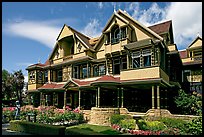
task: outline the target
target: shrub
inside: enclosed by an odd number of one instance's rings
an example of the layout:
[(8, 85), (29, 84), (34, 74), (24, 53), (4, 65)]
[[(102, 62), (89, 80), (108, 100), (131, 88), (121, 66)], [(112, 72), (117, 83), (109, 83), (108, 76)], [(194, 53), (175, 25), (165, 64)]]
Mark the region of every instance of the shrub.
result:
[(176, 128), (180, 130), (181, 132), (185, 133), (186, 131), (187, 126), (187, 122), (181, 119), (174, 118), (162, 117), (158, 120), (164, 123), (168, 128)]
[(139, 119), (137, 123), (138, 126), (140, 130), (147, 130), (148, 129), (147, 126), (146, 121), (142, 119)]
[(111, 124), (115, 124), (119, 125), (121, 120), (128, 119), (131, 117), (127, 115), (113, 114), (110, 118), (110, 120)]
[(141, 119), (137, 121), (139, 122), (137, 123), (140, 130), (146, 130), (157, 131), (166, 129), (167, 127), (164, 123), (157, 121), (148, 121)]
[(167, 128), (167, 127), (164, 123), (157, 121), (148, 121), (146, 122), (148, 130), (155, 131), (163, 130)]
[(187, 127), (187, 132), (193, 135), (202, 135), (202, 117), (198, 117), (200, 118), (196, 118), (189, 122), (187, 125), (188, 129)]
[(120, 124), (119, 124), (122, 128), (129, 129), (135, 129), (136, 125), (136, 120), (132, 119), (122, 119), (124, 120), (120, 120)]

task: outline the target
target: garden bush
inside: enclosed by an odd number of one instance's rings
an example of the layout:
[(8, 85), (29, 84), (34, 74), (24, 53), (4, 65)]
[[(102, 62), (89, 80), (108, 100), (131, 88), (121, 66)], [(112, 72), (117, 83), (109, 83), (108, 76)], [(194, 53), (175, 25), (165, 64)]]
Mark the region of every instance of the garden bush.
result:
[(112, 125), (113, 124), (119, 125), (121, 120), (128, 119), (132, 118), (130, 117), (132, 116), (126, 115), (114, 114), (110, 117), (110, 121)]
[(180, 130), (180, 132), (181, 132), (185, 133), (187, 128), (187, 124), (188, 122), (184, 120), (176, 118), (162, 117), (159, 119), (159, 121), (164, 123), (168, 128), (176, 128)]
[(167, 127), (164, 123), (157, 121), (148, 121), (141, 119), (137, 121), (137, 123), (140, 130), (146, 130), (157, 131), (166, 129)]
[(196, 118), (189, 122), (188, 121), (187, 127), (187, 131), (186, 132), (193, 135), (202, 135), (202, 117), (198, 117), (200, 118)]
[(136, 125), (136, 120), (132, 119), (122, 119), (124, 120), (120, 120), (120, 124), (119, 124), (122, 128), (129, 129), (135, 129)]

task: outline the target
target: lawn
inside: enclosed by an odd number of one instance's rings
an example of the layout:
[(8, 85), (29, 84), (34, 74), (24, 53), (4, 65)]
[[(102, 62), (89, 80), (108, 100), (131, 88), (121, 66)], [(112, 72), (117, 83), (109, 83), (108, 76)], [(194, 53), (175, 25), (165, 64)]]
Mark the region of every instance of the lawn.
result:
[(122, 133), (120, 133), (120, 132), (115, 130), (108, 126), (106, 126), (92, 125), (86, 123), (80, 124), (75, 126), (71, 126), (66, 128), (65, 135), (120, 135), (120, 134), (122, 135)]

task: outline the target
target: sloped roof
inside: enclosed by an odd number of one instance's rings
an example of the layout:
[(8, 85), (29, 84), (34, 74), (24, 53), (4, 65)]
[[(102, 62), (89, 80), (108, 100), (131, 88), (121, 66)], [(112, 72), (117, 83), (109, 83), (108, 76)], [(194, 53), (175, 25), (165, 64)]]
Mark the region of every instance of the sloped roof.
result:
[(98, 79), (92, 82), (95, 82), (93, 83), (100, 82), (118, 82), (119, 84), (120, 80), (120, 77), (114, 77), (110, 75), (104, 75), (102, 76)]
[(39, 88), (37, 89), (59, 89), (63, 88), (64, 84), (51, 83), (47, 83), (45, 84)]
[(90, 48), (93, 49), (92, 45), (89, 43), (90, 37), (87, 36), (81, 33), (69, 26), (66, 27), (70, 28), (83, 42)]
[(193, 40), (195, 41), (191, 41), (193, 42), (186, 48), (190, 48), (198, 39), (202, 40), (203, 39), (199, 36), (198, 36)]
[(170, 26), (172, 23), (172, 21), (170, 20), (165, 22), (164, 22), (147, 27), (156, 33), (159, 34), (165, 33), (163, 32), (168, 32), (170, 28)]

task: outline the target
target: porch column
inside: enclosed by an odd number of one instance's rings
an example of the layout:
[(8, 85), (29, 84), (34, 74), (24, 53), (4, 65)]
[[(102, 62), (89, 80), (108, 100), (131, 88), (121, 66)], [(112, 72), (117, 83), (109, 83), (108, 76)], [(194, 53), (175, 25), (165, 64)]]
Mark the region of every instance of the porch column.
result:
[(120, 105), (119, 107), (119, 101), (120, 97), (119, 94), (120, 90), (121, 89), (117, 88), (118, 92), (117, 90), (117, 106), (119, 109)]
[(155, 99), (154, 94), (154, 86), (152, 86), (152, 109), (154, 109), (155, 108), (154, 103), (154, 97)]
[(127, 69), (129, 69), (129, 55), (127, 53)]
[(100, 87), (98, 87), (98, 107), (100, 107)]
[(157, 86), (157, 109), (160, 109), (160, 97), (159, 86)]
[(78, 106), (80, 109), (81, 101), (81, 90), (79, 90), (79, 106)]
[(97, 93), (97, 89), (96, 91), (96, 107), (98, 107), (98, 100)]
[(67, 105), (66, 98), (66, 89), (64, 92), (64, 105), (63, 109), (66, 109), (66, 103)]
[(123, 88), (121, 88), (121, 108), (123, 108)]

